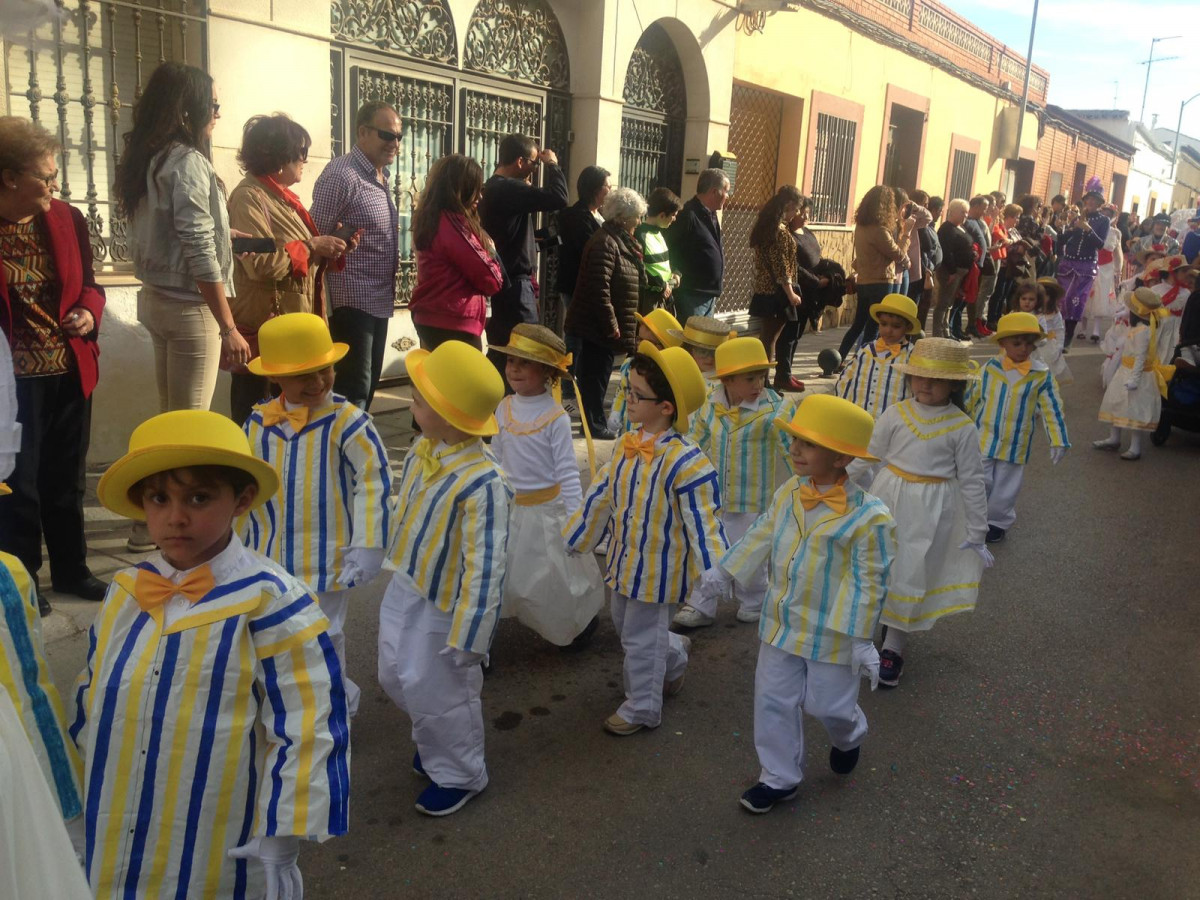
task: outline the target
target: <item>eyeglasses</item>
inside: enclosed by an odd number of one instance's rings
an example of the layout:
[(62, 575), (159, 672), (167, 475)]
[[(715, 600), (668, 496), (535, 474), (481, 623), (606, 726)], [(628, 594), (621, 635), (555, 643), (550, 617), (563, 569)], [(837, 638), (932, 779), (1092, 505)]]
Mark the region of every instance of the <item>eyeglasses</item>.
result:
[(661, 398), (650, 396), (643, 396), (631, 388), (628, 393), (628, 400), (632, 403), (639, 403), (649, 401), (656, 403), (666, 402)]
[(379, 138), (386, 143), (397, 142), (397, 143), (401, 140), (402, 136), (401, 134), (377, 128), (373, 126), (366, 126), (376, 132)]
[(220, 108), (220, 103), (213, 101), (211, 105), (212, 113), (213, 117), (215, 118), (219, 116)]
[(306, 147), (301, 149), (296, 160), (306, 162), (308, 158), (309, 148)]
[(25, 174), (43, 183), (47, 188), (58, 183), (59, 173), (58, 171), (45, 176), (26, 171)]

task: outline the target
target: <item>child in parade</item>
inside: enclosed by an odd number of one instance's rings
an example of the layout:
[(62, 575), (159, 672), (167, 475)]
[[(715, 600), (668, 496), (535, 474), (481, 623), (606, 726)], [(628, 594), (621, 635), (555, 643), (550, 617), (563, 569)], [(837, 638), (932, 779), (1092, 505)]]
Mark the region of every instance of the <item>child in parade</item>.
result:
[(514, 327), (507, 346), (494, 348), (507, 356), (506, 379), (514, 393), (505, 397), (495, 411), (499, 429), (490, 446), (516, 494), (509, 524), (508, 555), (502, 617), (514, 616), (553, 644), (565, 646), (594, 631), (606, 595), (594, 557), (569, 557), (562, 546), (561, 535), (568, 517), (581, 506), (582, 492), (569, 417), (552, 390), (560, 378), (568, 377), (570, 360), (563, 340), (545, 326), (520, 323)]
[(893, 293), (886, 296), (879, 302), (870, 307), (869, 314), (878, 324), (878, 337), (874, 342), (863, 345), (850, 362), (842, 371), (834, 388), (834, 393), (854, 403), (869, 412), (875, 420), (892, 404), (907, 396), (905, 379), (896, 367), (907, 360), (912, 351), (910, 337), (920, 334), (922, 330), (916, 303), (905, 295)]
[(1162, 307), (1168, 315), (1162, 316), (1158, 330), (1158, 341), (1160, 360), (1165, 363), (1171, 359), (1178, 340), (1181, 318), (1191, 292), (1188, 286), (1196, 269), (1187, 263), (1182, 255), (1174, 255), (1160, 260), (1147, 268), (1147, 273), (1157, 273), (1160, 280), (1149, 288), (1161, 298)]
[(720, 519), (721, 509), (717, 474), (702, 449), (676, 429), (705, 402), (706, 384), (693, 358), (682, 348), (659, 349), (647, 341), (640, 344), (630, 372), (630, 417), (639, 430), (626, 433), (611, 460), (590, 487), (582, 505), (563, 530), (568, 550), (579, 553), (593, 551), (607, 529), (611, 535), (605, 563), (605, 582), (611, 589), (611, 615), (624, 650), (625, 701), (603, 724), (608, 732), (623, 736), (660, 725), (664, 692), (669, 697), (682, 689), (691, 641), (669, 631), (674, 607), (686, 600), (704, 572), (713, 567), (727, 546)]
[(707, 383), (707, 389), (710, 393), (718, 383), (715, 373), (715, 353), (717, 348), (728, 339), (736, 336), (736, 332), (725, 323), (713, 317), (703, 316), (690, 316), (682, 331), (674, 331), (670, 335), (685, 348), (695, 361)]
[(1016, 519), (1015, 506), (1026, 464), (1030, 458), (1035, 427), (1040, 417), (1051, 445), (1050, 456), (1054, 464), (1060, 462), (1069, 447), (1064, 411), (1057, 384), (1045, 363), (1033, 358), (1034, 349), (1046, 336), (1035, 314), (1013, 311), (1001, 318), (993, 339), (1000, 345), (1000, 353), (982, 365), (979, 379), (968, 383), (965, 401), (966, 412), (974, 419), (978, 430), (988, 497), (988, 517), (987, 544), (1002, 541)]
[(1155, 431), (1161, 412), (1161, 403), (1167, 392), (1167, 385), (1174, 373), (1174, 367), (1162, 363), (1159, 353), (1159, 329), (1170, 314), (1164, 309), (1161, 297), (1149, 288), (1139, 288), (1125, 296), (1124, 301), (1130, 313), (1129, 326), (1120, 351), (1120, 367), (1107, 386), (1099, 413), (1099, 419), (1110, 424), (1110, 435), (1106, 438), (1093, 442), (1093, 448), (1104, 450), (1120, 450), (1123, 432), (1130, 431), (1130, 446), (1120, 455), (1123, 460), (1134, 461), (1140, 458), (1144, 433)]
[(505, 587), (509, 513), (513, 494), (501, 468), (481, 439), (499, 432), (494, 413), (506, 390), (496, 367), (479, 351), (463, 342), (449, 341), (431, 351), (411, 350), (405, 360), (413, 386), (413, 415), (423, 432), (412, 446), (401, 468), (390, 545), (383, 565), (394, 572), (380, 607), (378, 679), (387, 694), (412, 719), (412, 736), (417, 748), (412, 769), (431, 780), (416, 802), (418, 812), (437, 817), (454, 813), (487, 786), (481, 696), (483, 669), (496, 628)]
[[(788, 458), (788, 440), (773, 423), (785, 405), (792, 408), (794, 404), (766, 387), (766, 377), (772, 365), (759, 338), (742, 337), (730, 339), (717, 348), (715, 372), (721, 381), (692, 419), (689, 436), (704, 451), (717, 469), (722, 507), (722, 520), (726, 536), (731, 543), (743, 536), (757, 517), (768, 508), (775, 488), (777, 464)], [(765, 571), (760, 571), (757, 578), (738, 589), (739, 607), (736, 620), (748, 623), (758, 622), (767, 585)], [(715, 622), (716, 604), (697, 597), (683, 605), (672, 621), (677, 626), (691, 628), (708, 626)]]
[(897, 524), (897, 542), (882, 619), (887, 631), (880, 654), (879, 684), (895, 688), (901, 676), (908, 635), (929, 630), (946, 615), (971, 611), (975, 607), (982, 569), (993, 564), (992, 556), (985, 546), (987, 527), (987, 496), (975, 422), (961, 410), (964, 387), (976, 374), (967, 346), (944, 338), (926, 338), (918, 341), (908, 361), (898, 366), (910, 384), (911, 396), (892, 406), (877, 421), (867, 450), (881, 462), (854, 461), (849, 467), (849, 476), (886, 504)]
[(776, 803), (794, 798), (803, 776), (805, 748), (802, 712), (820, 720), (831, 740), (829, 763), (834, 772), (845, 776), (855, 769), (867, 730), (866, 716), (858, 705), (859, 674), (868, 675), (873, 690), (878, 681), (879, 656), (871, 640), (886, 599), (889, 572), (895, 552), (894, 523), (884, 504), (847, 479), (846, 469), (855, 458), (874, 461), (867, 449), (874, 424), (870, 414), (846, 400), (828, 394), (803, 398), (792, 418), (775, 421), (791, 437), (790, 454), (794, 475), (776, 492), (770, 508), (702, 580), (700, 591), (708, 596), (724, 594), (731, 581), (748, 584), (765, 565), (770, 583), (759, 629), (760, 642), (755, 680), (754, 740), (761, 768), (760, 781), (741, 795), (740, 805), (751, 813), (767, 813)]
[[(634, 314), (638, 324), (638, 341), (647, 341), (660, 349), (679, 346), (682, 341), (682, 327), (677, 320), (667, 309), (659, 307), (645, 314)], [(634, 356), (629, 354), (623, 362), (619, 371), (618, 384), (607, 423), (608, 429), (619, 436), (633, 429), (633, 424), (629, 418), (628, 411), (629, 374)]]
[(251, 454), (244, 432), (228, 419), (210, 411), (182, 410), (157, 415), (133, 430), (128, 451), (100, 478), (98, 500), (113, 513), (145, 521), (158, 552), (116, 576), (91, 628), (86, 667), (77, 685), (71, 734), (84, 758), (85, 869), (96, 897), (258, 897), (273, 891), (282, 897), (300, 898), (299, 841), (345, 834), (348, 824), (349, 768), (348, 720), (338, 658), (316, 596), (281, 566), (242, 545), (232, 529), (236, 519), (273, 496), (280, 485), (274, 468)]
[(1045, 341), (1035, 349), (1034, 357), (1047, 365), (1060, 387), (1073, 383), (1073, 375), (1064, 358), (1062, 341), (1065, 333), (1065, 323), (1058, 306), (1064, 291), (1055, 278), (1044, 277), (1035, 281), (1023, 281), (1018, 284), (1014, 292), (1013, 311), (1033, 313), (1046, 335)]

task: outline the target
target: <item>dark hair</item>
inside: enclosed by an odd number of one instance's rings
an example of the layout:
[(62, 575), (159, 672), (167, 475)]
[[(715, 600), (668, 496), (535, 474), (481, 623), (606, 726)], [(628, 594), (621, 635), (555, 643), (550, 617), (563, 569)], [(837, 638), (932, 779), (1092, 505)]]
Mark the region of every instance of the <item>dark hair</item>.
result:
[(669, 382), (662, 370), (651, 356), (638, 353), (633, 358), (631, 368), (643, 377), (660, 402), (670, 402), (675, 408), (675, 416), (678, 416), (678, 408), (675, 404), (674, 394)]
[(115, 172), (114, 195), (125, 215), (131, 215), (147, 192), (147, 176), (155, 177), (167, 159), (164, 152), (150, 172), (151, 163), (159, 154), (177, 144), (192, 148), (210, 158), (211, 151), (204, 133), (213, 116), (213, 78), (199, 68), (175, 62), (164, 62), (154, 70), (132, 112), (132, 129), (123, 135), (123, 151)]
[(896, 206), (898, 211), (903, 209), (903, 208), (909, 201), (909, 196), (905, 188), (899, 187), (892, 187), (893, 194), (895, 198)]
[(991, 203), (990, 195), (974, 195), (969, 201), (969, 208), (973, 208), (981, 205), (985, 207)]
[(1017, 201), (1018, 205), (1022, 207), (1023, 212), (1027, 215), (1033, 215), (1041, 204), (1041, 198), (1033, 194), (1026, 194)]
[(894, 191), (889, 187), (882, 185), (876, 185), (867, 191), (861, 200), (855, 212), (855, 225), (860, 226), (878, 225), (890, 231), (895, 227), (898, 213)]
[[(953, 378), (951, 391), (948, 400), (949, 403), (970, 416), (973, 414), (967, 410), (965, 403), (966, 382)], [(909, 374), (904, 376), (906, 388), (909, 395), (913, 395), (911, 380), (913, 376)], [(930, 379), (933, 380), (951, 380), (949, 379)]]
[(230, 466), (218, 465), (196, 465), (177, 467), (149, 475), (136, 482), (128, 489), (127, 496), (131, 503), (141, 508), (145, 489), (162, 490), (169, 484), (175, 484), (187, 488), (215, 488), (227, 485), (231, 488), (235, 496), (240, 496), (246, 488), (258, 484), (253, 475), (242, 469)]
[(577, 191), (579, 199), (586, 202), (590, 205), (595, 204), (596, 195), (603, 187), (606, 180), (612, 175), (608, 170), (598, 166), (591, 165), (584, 168), (580, 173), (577, 180)]
[(1050, 201), (1051, 205), (1057, 202), (1061, 203), (1065, 205), (1067, 202), (1066, 196), (1059, 194), (1052, 197)]
[(910, 195), (910, 199), (919, 205), (927, 208), (930, 201), (930, 197), (928, 193), (919, 189), (913, 191)]
[(934, 196), (929, 198), (927, 209), (934, 217), (941, 212), (944, 207), (945, 203), (944, 199), (939, 196)]
[(658, 187), (653, 189), (646, 199), (647, 205), (647, 217), (651, 217), (666, 214), (678, 214), (682, 208), (683, 202), (673, 191), (665, 187)]
[(388, 110), (395, 113), (394, 107), (388, 102), (381, 100), (373, 100), (365, 103), (359, 108), (356, 114), (355, 121), (356, 133), (359, 128), (366, 127), (374, 127), (373, 123), (378, 112), (382, 110)]
[(990, 196), (995, 199), (998, 206), (1005, 205), (1007, 198), (1004, 192), (998, 190), (996, 191), (990, 192)]
[(798, 207), (802, 196), (797, 188), (790, 184), (779, 188), (775, 195), (762, 206), (749, 236), (749, 246), (754, 247), (766, 247), (773, 241), (780, 224), (784, 221), (784, 212), (789, 203)]
[(453, 213), (464, 218), (468, 227), (482, 243), (486, 245), (486, 235), (479, 220), (475, 202), (483, 187), (483, 171), (478, 162), (462, 154), (449, 154), (438, 159), (431, 168), (417, 204), (412, 226), (415, 247), (419, 250), (426, 250), (431, 247), (439, 229), (443, 211)]
[(504, 166), (511, 165), (519, 159), (531, 157), (538, 146), (535, 138), (522, 134), (508, 134), (502, 140), (498, 149), (498, 164)]
[(244, 126), (242, 143), (236, 158), (243, 169), (256, 177), (278, 172), (284, 165), (307, 157), (308, 150), (311, 145), (311, 138), (306, 130), (283, 113), (276, 113), (270, 116), (262, 115), (251, 117)]
[(1011, 311), (1020, 311), (1019, 301), (1021, 296), (1028, 293), (1034, 293), (1036, 300), (1035, 313), (1052, 314), (1057, 310), (1057, 303), (1051, 308), (1049, 304), (1048, 295), (1043, 286), (1034, 280), (1024, 279), (1016, 283), (1013, 287), (1009, 305)]

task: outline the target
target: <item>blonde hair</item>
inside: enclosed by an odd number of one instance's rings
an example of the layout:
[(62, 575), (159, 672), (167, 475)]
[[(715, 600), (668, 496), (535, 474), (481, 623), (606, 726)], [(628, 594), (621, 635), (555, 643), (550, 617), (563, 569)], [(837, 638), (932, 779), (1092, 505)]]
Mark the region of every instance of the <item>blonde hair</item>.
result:
[(45, 156), (56, 153), (61, 146), (52, 134), (40, 126), (27, 119), (15, 116), (2, 116), (0, 120), (0, 170), (22, 171), (27, 167)]
[(953, 212), (961, 212), (965, 214), (969, 211), (970, 205), (967, 200), (960, 198), (954, 198), (948, 202), (945, 212), (948, 217)]

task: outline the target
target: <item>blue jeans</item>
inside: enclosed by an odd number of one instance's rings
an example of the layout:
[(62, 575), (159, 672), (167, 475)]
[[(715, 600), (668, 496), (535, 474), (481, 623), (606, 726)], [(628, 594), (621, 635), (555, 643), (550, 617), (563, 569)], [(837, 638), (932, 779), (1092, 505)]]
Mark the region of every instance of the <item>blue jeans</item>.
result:
[(876, 322), (869, 315), (870, 306), (882, 300), (893, 289), (890, 283), (859, 285), (857, 289), (857, 305), (855, 319), (842, 341), (839, 352), (844, 361), (853, 348), (860, 335), (864, 344), (875, 340), (878, 328)]
[(334, 391), (364, 410), (368, 410), (380, 379), (387, 342), (389, 319), (376, 317), (366, 312), (349, 307), (336, 307), (330, 313), (329, 326), (332, 340), (349, 344), (349, 351), (335, 366)]
[(676, 289), (671, 296), (675, 306), (676, 317), (682, 324), (686, 324), (686, 320), (692, 316), (712, 316), (716, 305), (717, 297), (713, 295), (702, 294), (681, 289)]

